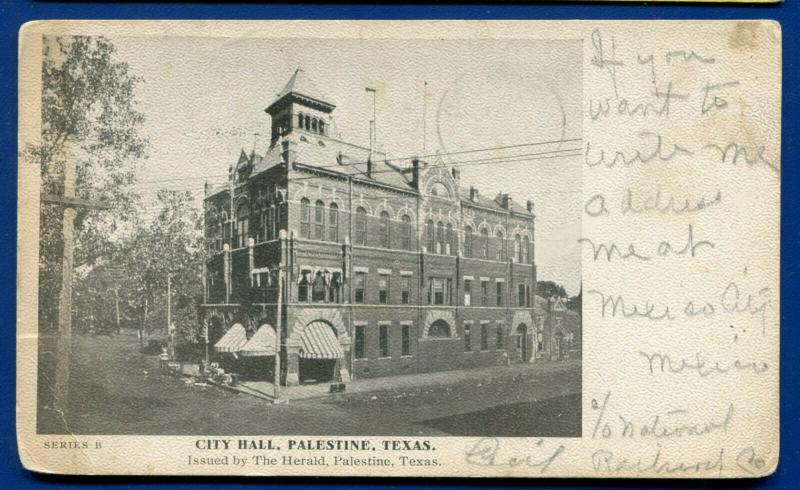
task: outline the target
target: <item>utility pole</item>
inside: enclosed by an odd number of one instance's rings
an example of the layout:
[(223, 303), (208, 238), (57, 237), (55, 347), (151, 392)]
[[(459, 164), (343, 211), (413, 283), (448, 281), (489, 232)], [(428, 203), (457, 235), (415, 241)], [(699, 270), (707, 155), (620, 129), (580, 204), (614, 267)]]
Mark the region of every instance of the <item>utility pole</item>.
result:
[(370, 146), (369, 161), (373, 161), (375, 143), (376, 141), (376, 89), (375, 89), (366, 86), (365, 90), (370, 93), (372, 93), (373, 105), (373, 117), (370, 123)]
[(174, 331), (172, 323), (171, 306), (171, 273), (167, 273), (167, 321), (168, 337), (169, 353), (170, 359), (174, 359), (175, 355), (174, 344)]
[(426, 152), (426, 141), (427, 133), (426, 129), (427, 111), (427, 86), (428, 84), (426, 80), (424, 83), (423, 100), (423, 118), (422, 122), (423, 132), (423, 147), (422, 151), (423, 159)]
[(62, 275), (61, 286), (58, 302), (58, 329), (56, 339), (55, 379), (54, 388), (54, 406), (63, 414), (67, 414), (68, 402), (70, 362), (71, 354), (72, 310), (72, 287), (74, 268), (75, 228), (78, 208), (109, 209), (108, 205), (100, 202), (90, 201), (76, 198), (75, 190), (76, 184), (76, 167), (74, 161), (68, 158), (64, 168), (64, 192), (63, 196), (44, 194), (40, 197), (41, 204), (57, 205), (63, 207), (62, 224), (63, 250), (61, 260)]
[(280, 387), (280, 377), (281, 364), (280, 360), (282, 343), (282, 319), (283, 297), (283, 267), (279, 265), (278, 276), (278, 283), (277, 306), (275, 331), (276, 337), (274, 371), (274, 399), (276, 403), (279, 399)]

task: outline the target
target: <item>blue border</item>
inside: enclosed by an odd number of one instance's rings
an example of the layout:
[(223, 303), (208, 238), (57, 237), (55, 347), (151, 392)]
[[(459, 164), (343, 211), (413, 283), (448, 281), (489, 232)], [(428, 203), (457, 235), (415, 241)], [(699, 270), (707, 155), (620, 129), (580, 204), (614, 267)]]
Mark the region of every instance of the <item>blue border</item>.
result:
[[(790, 248), (800, 237), (800, 216), (792, 189), (800, 183), (800, 176), (791, 163), (797, 145), (800, 116), (797, 112), (800, 40), (800, 8), (797, 0), (786, 0), (784, 4), (768, 6), (746, 5), (714, 5), (593, 4), (581, 3), (529, 5), (406, 6), (330, 5), (275, 5), (244, 3), (225, 5), (189, 3), (121, 3), (111, 4), (17, 0), (0, 0), (0, 130), (0, 221), (3, 225), (0, 244), (0, 317), (6, 321), (0, 337), (0, 479), (7, 488), (42, 488), (61, 484), (72, 487), (92, 487), (148, 485), (173, 488), (216, 487), (226, 484), (241, 487), (269, 484), (272, 488), (307, 487), (341, 489), (357, 487), (408, 488), (446, 487), (450, 488), (535, 486), (545, 488), (595, 487), (600, 488), (636, 487), (653, 488), (800, 488), (800, 418), (798, 358), (800, 339), (792, 321), (798, 314), (798, 260)], [(780, 464), (775, 475), (762, 480), (657, 482), (653, 481), (592, 481), (414, 480), (359, 480), (331, 479), (325, 484), (318, 480), (280, 479), (245, 479), (89, 478), (46, 477), (29, 473), (21, 467), (17, 453), (15, 426), (15, 336), (17, 157), (17, 38), (19, 27), (27, 21), (43, 19), (82, 19), (488, 19), (741, 19), (766, 18), (778, 20), (783, 25), (783, 131), (782, 256), (781, 435)]]

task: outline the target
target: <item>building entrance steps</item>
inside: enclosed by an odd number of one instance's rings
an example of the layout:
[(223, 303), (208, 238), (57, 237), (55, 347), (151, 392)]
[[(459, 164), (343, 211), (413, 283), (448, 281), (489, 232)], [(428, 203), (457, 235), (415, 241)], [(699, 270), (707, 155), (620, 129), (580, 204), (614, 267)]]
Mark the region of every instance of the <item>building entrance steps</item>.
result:
[[(470, 381), (478, 383), (488, 381), (495, 376), (512, 376), (516, 373), (534, 373), (544, 375), (565, 371), (580, 369), (581, 363), (580, 359), (568, 359), (568, 360), (513, 364), (505, 366), (498, 366), (413, 374), (360, 379), (347, 382), (345, 392), (341, 395), (330, 395), (330, 383), (310, 384), (280, 388), (280, 399), (289, 401), (352, 394), (409, 389), (425, 386), (447, 385)], [(274, 385), (267, 381), (249, 381), (240, 382), (238, 386), (231, 388), (240, 392), (261, 398), (273, 400)]]

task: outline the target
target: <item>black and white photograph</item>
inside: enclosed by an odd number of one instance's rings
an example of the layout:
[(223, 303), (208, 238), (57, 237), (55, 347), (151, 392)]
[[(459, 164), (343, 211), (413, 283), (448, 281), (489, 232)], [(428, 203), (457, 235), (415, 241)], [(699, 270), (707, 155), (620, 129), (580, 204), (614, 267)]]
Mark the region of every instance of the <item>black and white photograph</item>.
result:
[(582, 433), (581, 128), (583, 46), (580, 39), (462, 40), (71, 36), (45, 35), (42, 40), (41, 141), (26, 148), (26, 157), (41, 168), (41, 204), (39, 218), (37, 429), (38, 434), (158, 435), (237, 434), (356, 436), (580, 437)]

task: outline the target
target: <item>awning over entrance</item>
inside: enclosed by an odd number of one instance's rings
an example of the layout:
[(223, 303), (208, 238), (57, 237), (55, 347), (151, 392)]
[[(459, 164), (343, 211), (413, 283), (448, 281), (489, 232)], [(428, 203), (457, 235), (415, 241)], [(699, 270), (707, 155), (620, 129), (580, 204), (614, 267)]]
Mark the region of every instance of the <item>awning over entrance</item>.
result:
[(232, 326), (214, 346), (215, 350), (218, 352), (237, 352), (247, 341), (247, 336), (246, 331), (243, 325), (237, 323)]
[(340, 344), (331, 326), (324, 322), (318, 321), (310, 323), (306, 326), (301, 337), (301, 348), (300, 357), (307, 359), (338, 359), (343, 357), (344, 353)]
[(276, 351), (276, 338), (275, 331), (271, 325), (263, 324), (239, 351), (240, 355), (248, 357), (265, 356), (274, 356)]

